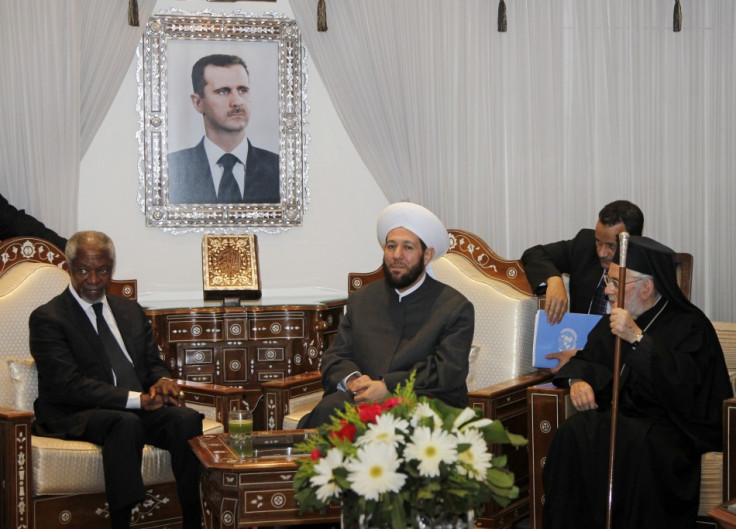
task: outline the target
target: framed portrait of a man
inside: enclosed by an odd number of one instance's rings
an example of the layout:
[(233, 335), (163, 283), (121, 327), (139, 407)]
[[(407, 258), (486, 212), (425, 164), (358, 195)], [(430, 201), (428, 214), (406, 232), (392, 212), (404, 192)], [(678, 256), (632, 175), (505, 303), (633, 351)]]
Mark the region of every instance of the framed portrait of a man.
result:
[(170, 230), (209, 231), (233, 231), (239, 228), (287, 228), (301, 224), (308, 198), (306, 171), (304, 57), (300, 34), (295, 21), (279, 15), (213, 14), (188, 14), (169, 12), (154, 15), (149, 19), (143, 37), (139, 63), (139, 152), (139, 200), (148, 225)]

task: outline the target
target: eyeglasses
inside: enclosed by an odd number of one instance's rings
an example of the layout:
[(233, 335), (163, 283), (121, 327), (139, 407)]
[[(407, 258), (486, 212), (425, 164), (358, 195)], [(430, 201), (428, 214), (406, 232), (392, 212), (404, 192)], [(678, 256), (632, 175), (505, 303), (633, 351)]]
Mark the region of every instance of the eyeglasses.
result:
[[(603, 277), (606, 286), (610, 286), (614, 289), (617, 290), (619, 286), (619, 282), (618, 278), (614, 278), (607, 274), (606, 273)], [(640, 281), (647, 278), (641, 277), (627, 282), (624, 284), (629, 284)]]

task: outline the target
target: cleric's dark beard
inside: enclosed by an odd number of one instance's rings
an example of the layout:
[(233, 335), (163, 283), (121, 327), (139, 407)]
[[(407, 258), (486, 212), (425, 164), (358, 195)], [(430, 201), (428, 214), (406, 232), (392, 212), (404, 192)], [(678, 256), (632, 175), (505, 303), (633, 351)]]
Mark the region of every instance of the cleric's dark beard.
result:
[(417, 264), (410, 268), (409, 271), (398, 279), (394, 279), (391, 273), (390, 269), (384, 261), (382, 266), (385, 277), (387, 283), (394, 288), (399, 289), (405, 288), (413, 284), (421, 275), (425, 269), (424, 258), (422, 254), (422, 257)]

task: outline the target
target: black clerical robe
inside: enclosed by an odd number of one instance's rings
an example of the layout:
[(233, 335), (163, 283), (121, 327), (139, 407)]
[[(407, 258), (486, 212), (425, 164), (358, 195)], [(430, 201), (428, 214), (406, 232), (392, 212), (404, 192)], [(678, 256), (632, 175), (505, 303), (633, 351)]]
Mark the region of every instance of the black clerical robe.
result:
[(427, 276), (423, 284), (415, 291), (400, 300), (394, 288), (385, 281), (377, 281), (350, 295), (345, 316), (341, 321), (336, 339), (323, 356), (321, 369), (323, 385), (327, 394), (337, 391), (338, 382), (355, 370), (376, 380), (384, 380), (389, 391), (394, 391), (397, 385), (406, 382), (412, 371), (416, 371), (415, 389), (417, 394), (439, 399), (453, 406), (462, 407), (467, 405), (467, 378), (469, 366), (468, 357), (474, 331), (474, 307), (458, 290)]
[[(635, 350), (623, 341), (613, 495), (613, 526), (622, 529), (659, 527), (692, 529), (697, 515), (700, 479), (700, 457), (703, 452), (721, 449), (722, 439), (721, 417), (722, 401), (732, 395), (724, 357), (714, 329), (708, 319), (699, 310), (686, 310), (663, 299), (635, 320), (646, 336)], [(615, 338), (610, 331), (609, 316), (604, 316), (590, 334), (585, 348), (557, 373), (554, 383), (566, 386), (568, 379), (582, 379), (593, 387), (599, 409), (575, 413), (558, 430), (550, 448), (543, 474), (545, 493), (544, 528), (604, 528), (607, 504), (609, 443)]]

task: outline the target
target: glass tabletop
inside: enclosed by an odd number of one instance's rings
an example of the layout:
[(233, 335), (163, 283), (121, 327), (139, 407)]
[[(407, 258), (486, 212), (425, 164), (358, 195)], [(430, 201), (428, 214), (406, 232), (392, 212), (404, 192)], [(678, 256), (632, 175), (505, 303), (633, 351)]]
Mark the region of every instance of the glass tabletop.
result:
[(315, 430), (302, 430), (274, 431), (259, 431), (253, 432), (251, 442), (244, 445), (231, 442), (230, 435), (226, 433), (203, 435), (191, 440), (190, 443), (196, 455), (205, 466), (217, 468), (249, 466), (277, 465), (292, 463), (296, 459), (308, 457), (308, 453), (300, 452), (295, 447), (300, 443), (315, 433)]
[(267, 458), (280, 458), (295, 455), (308, 455), (303, 452), (298, 452), (295, 447), (314, 433), (313, 431), (301, 430), (296, 431), (262, 432), (253, 432), (252, 437), (252, 442), (248, 448), (248, 453), (244, 453), (243, 446), (239, 447), (238, 443), (234, 443), (228, 434), (222, 434), (230, 450), (238, 457)]

